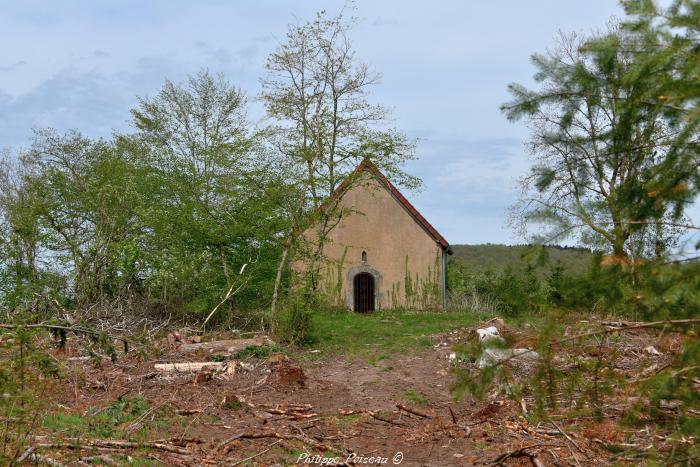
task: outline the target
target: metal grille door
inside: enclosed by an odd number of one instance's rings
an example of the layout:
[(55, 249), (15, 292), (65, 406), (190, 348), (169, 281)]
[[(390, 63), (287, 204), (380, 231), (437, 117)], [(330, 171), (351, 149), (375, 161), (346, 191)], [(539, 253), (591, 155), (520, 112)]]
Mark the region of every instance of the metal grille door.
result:
[(375, 307), (374, 298), (375, 291), (374, 290), (374, 277), (368, 273), (359, 273), (353, 278), (354, 300), (354, 312), (365, 312), (374, 311)]

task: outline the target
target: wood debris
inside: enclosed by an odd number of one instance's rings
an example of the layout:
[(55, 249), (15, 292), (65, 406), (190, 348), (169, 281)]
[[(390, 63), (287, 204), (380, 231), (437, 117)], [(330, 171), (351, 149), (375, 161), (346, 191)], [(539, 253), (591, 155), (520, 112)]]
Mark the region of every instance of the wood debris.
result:
[(155, 364), (154, 366), (155, 370), (164, 373), (169, 373), (176, 372), (180, 373), (195, 372), (199, 372), (203, 370), (218, 370), (222, 369), (226, 366), (226, 362), (183, 362), (179, 363), (175, 363)]
[(184, 343), (177, 348), (178, 353), (183, 354), (194, 353), (200, 351), (208, 353), (222, 353), (230, 356), (234, 356), (245, 349), (250, 346), (257, 346), (274, 345), (274, 342), (265, 336), (247, 339), (223, 340), (195, 343)]

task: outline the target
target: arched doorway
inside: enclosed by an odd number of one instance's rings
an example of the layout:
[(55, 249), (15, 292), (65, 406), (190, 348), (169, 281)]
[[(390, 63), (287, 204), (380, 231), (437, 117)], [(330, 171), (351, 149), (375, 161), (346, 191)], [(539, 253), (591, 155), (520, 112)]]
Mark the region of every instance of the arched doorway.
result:
[(375, 310), (375, 283), (373, 275), (365, 272), (362, 272), (355, 275), (353, 281), (354, 307), (354, 311), (363, 313)]

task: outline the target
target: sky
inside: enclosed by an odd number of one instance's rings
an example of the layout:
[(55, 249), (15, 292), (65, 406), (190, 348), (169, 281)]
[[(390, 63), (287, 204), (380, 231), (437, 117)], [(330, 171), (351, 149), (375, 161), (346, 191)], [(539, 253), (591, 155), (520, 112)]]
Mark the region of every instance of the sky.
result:
[[(407, 164), (405, 170), (424, 179), (423, 191), (404, 194), (451, 243), (521, 243), (525, 241), (506, 225), (507, 208), (517, 200), (516, 179), (527, 172), (529, 163), (525, 142), (528, 134), (524, 124), (507, 122), (498, 107), (509, 99), (506, 87), (512, 81), (532, 86), (534, 69), (528, 57), (553, 46), (558, 31), (586, 33), (604, 26), (612, 16), (623, 16), (617, 0), (536, 0), (527, 2), (512, 0), (357, 0), (355, 14), (360, 20), (351, 35), (358, 57), (382, 75), (382, 81), (372, 90), (372, 100), (393, 109), (392, 125), (418, 140), (417, 160)], [(0, 147), (18, 149), (30, 145), (33, 128), (77, 129), (92, 137), (108, 137), (115, 131), (129, 131), (129, 111), (140, 97), (155, 95), (167, 78), (178, 83), (203, 68), (223, 73), (229, 81), (242, 89), (251, 99), (250, 117), (255, 121), (263, 116), (261, 103), (257, 101), (265, 59), (284, 38), (288, 25), (314, 18), (316, 11), (326, 9), (331, 15), (343, 9), (344, 1), (296, 0), (224, 0), (16, 1), (0, 1)]]

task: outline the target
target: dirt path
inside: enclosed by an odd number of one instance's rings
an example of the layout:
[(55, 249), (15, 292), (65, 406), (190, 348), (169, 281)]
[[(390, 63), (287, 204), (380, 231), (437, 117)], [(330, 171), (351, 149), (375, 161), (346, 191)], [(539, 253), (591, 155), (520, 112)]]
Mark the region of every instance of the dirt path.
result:
[[(395, 455), (402, 465), (465, 465), (488, 457), (486, 453), (498, 450), (508, 440), (489, 435), (478, 427), (460, 426), (473, 423), (480, 409), (493, 407), (489, 404), (453, 403), (448, 386), (448, 349), (439, 349), (414, 356), (385, 359), (374, 365), (358, 359), (336, 359), (303, 365), (307, 379), (303, 387), (255, 384), (266, 377), (266, 366), (262, 364), (253, 370), (238, 375), (230, 381), (212, 381), (203, 385), (193, 385), (188, 381), (174, 386), (174, 399), (180, 401), (180, 409), (204, 410), (208, 417), (216, 416), (217, 422), (210, 425), (193, 419), (184, 433), (180, 428), (168, 431), (165, 437), (180, 436), (210, 440), (215, 444), (240, 432), (270, 431), (300, 433), (341, 450), (366, 458), (379, 457), (378, 461), (369, 465), (381, 464), (386, 458), (391, 466)], [(267, 414), (264, 409), (309, 404), (316, 415), (308, 419)], [(281, 446), (255, 459), (260, 462), (276, 462), (293, 463), (301, 453), (291, 454)], [(264, 449), (276, 439), (236, 441), (235, 450), (247, 454)], [(255, 407), (234, 411), (222, 409), (217, 403), (233, 393)], [(149, 399), (163, 392), (163, 387), (155, 386), (144, 391)], [(397, 403), (431, 417), (427, 419), (398, 409)], [(482, 411), (481, 416), (494, 417), (493, 410)], [(323, 450), (311, 449), (310, 455), (324, 455)], [(448, 406), (452, 408), (458, 423), (454, 424)], [(378, 418), (373, 418), (367, 411), (373, 412)], [(495, 406), (500, 411), (504, 406)]]
[(157, 450), (135, 452), (133, 456), (146, 457), (168, 465), (320, 465), (333, 451), (342, 454), (336, 461), (346, 462), (349, 456), (358, 465), (399, 465), (477, 465), (501, 462), (506, 465), (590, 465), (593, 459), (607, 458), (599, 445), (572, 433), (570, 441), (551, 427), (532, 427), (522, 416), (520, 405), (493, 393), (484, 401), (453, 401), (449, 387), (453, 379), (449, 357), (451, 344), (465, 338), (466, 330), (434, 337), (434, 346), (420, 352), (374, 360), (366, 357), (328, 357), (315, 361), (310, 350), (295, 356), (306, 377), (304, 384), (275, 383), (270, 372), (274, 364), (265, 359), (252, 359), (236, 366), (235, 372), (195, 378), (190, 374), (164, 376), (153, 371), (154, 362), (106, 364), (99, 370), (85, 362), (80, 364), (84, 372), (83, 384), (66, 386), (56, 402), (73, 413), (84, 413), (92, 407), (103, 407), (120, 398), (141, 394), (151, 407), (130, 429), (133, 434), (142, 426), (148, 425), (150, 439), (157, 438), (182, 447), (187, 455)]

